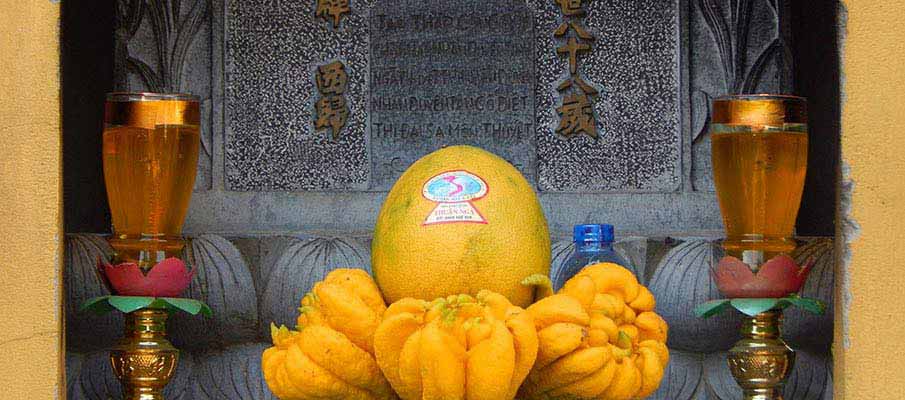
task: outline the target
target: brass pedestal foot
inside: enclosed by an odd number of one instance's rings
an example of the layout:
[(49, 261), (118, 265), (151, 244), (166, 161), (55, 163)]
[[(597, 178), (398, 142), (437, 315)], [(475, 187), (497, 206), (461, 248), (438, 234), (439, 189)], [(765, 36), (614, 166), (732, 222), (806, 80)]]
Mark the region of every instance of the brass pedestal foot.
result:
[(163, 400), (162, 390), (169, 382), (175, 371), (178, 360), (178, 351), (166, 338), (166, 320), (169, 313), (164, 309), (142, 309), (126, 314), (125, 335), (111, 350), (110, 357), (114, 373), (123, 386), (123, 400)]
[(741, 330), (743, 337), (733, 348), (729, 350), (728, 363), (731, 372), (738, 384), (743, 390), (744, 400), (782, 400), (782, 385), (790, 374), (795, 358), (795, 352), (781, 339), (782, 310), (770, 310), (744, 320)]

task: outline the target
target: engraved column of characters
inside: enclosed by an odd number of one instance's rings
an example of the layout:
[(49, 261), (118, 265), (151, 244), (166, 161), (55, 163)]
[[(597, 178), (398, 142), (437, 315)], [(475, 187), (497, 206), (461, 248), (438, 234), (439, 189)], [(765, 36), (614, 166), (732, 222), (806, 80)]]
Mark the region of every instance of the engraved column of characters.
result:
[(562, 106), (557, 109), (561, 119), (556, 132), (566, 137), (583, 133), (597, 139), (596, 120), (592, 103), (598, 92), (595, 88), (583, 80), (579, 74), (579, 57), (591, 51), (595, 37), (572, 18), (580, 19), (586, 15), (583, 6), (583, 0), (555, 0), (566, 20), (554, 32), (554, 38), (567, 38), (566, 43), (556, 49), (557, 53), (568, 56), (570, 76), (558, 85), (557, 90), (563, 94)]
[(338, 28), (342, 18), (346, 14), (350, 14), (351, 12), (349, 0), (317, 0), (315, 15), (322, 18), (326, 21), (331, 22), (334, 29)]
[(318, 67), (316, 73), (316, 84), (321, 97), (315, 104), (316, 112), (315, 128), (319, 131), (328, 128), (332, 129), (332, 136), (335, 140), (347, 122), (349, 114), (349, 108), (344, 94), (348, 88), (348, 76), (343, 65), (339, 60)]

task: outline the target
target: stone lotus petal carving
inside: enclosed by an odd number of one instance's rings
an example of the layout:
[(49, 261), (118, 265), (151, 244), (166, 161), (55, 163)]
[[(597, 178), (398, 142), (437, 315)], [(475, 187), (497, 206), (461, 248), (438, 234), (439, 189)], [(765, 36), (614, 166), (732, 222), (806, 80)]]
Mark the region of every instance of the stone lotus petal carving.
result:
[(258, 336), (257, 327), (258, 318), (257, 303), (252, 275), (242, 255), (232, 243), (222, 237), (215, 235), (204, 235), (191, 239), (186, 248), (186, 261), (195, 267), (195, 277), (183, 296), (202, 301), (209, 305), (213, 312), (213, 317), (192, 316), (182, 313), (173, 314), (170, 324), (171, 340), (178, 349), (191, 349), (208, 348), (213, 345), (223, 345), (252, 339)]
[(295, 239), (288, 243), (277, 243), (278, 248), (282, 248), (282, 253), (278, 258), (270, 257), (273, 263), (262, 267), (261, 276), (267, 278), (261, 299), (261, 332), (269, 332), (264, 328), (272, 322), (294, 326), (302, 296), (310, 290), (316, 282), (321, 280), (331, 271), (338, 268), (359, 268), (370, 272), (370, 249), (354, 238), (323, 238), (317, 237), (305, 240)]
[(814, 264), (801, 291), (801, 297), (813, 298), (823, 301), (827, 307), (823, 315), (815, 315), (795, 307), (789, 309), (785, 311), (783, 335), (793, 348), (806, 347), (824, 352), (828, 350), (833, 340), (833, 305), (835, 254), (835, 246), (832, 239), (813, 239), (797, 248), (792, 255), (796, 262), (801, 263), (813, 258)]
[(67, 345), (70, 350), (88, 351), (104, 348), (112, 344), (114, 339), (121, 334), (123, 323), (122, 314), (112, 313), (102, 316), (78, 312), (80, 305), (90, 298), (110, 294), (96, 271), (98, 259), (107, 260), (113, 251), (103, 236), (91, 234), (71, 234), (66, 236), (64, 283), (66, 294), (65, 308), (66, 312), (66, 327)]
[(647, 400), (684, 400), (697, 399), (698, 390), (703, 374), (703, 356), (699, 354), (674, 350), (670, 350), (670, 361), (668, 365), (659, 389), (652, 395)]
[(265, 400), (275, 399), (263, 379), (261, 368), (261, 353), (270, 345), (263, 343), (254, 343), (234, 346), (204, 354), (198, 357), (205, 360), (195, 366), (195, 379), (193, 384), (194, 400), (250, 399)]
[[(803, 400), (822, 400), (832, 398), (832, 385), (831, 372), (832, 364), (828, 356), (798, 350), (796, 354), (796, 361), (790, 376), (783, 388), (783, 393), (786, 399)], [(704, 361), (704, 367), (707, 399), (724, 400), (742, 400), (742, 395), (730, 372), (726, 362), (727, 352), (719, 352), (708, 355)]]
[(669, 347), (688, 351), (707, 352), (729, 349), (739, 338), (736, 328), (726, 328), (740, 326), (741, 319), (737, 313), (725, 313), (706, 320), (701, 320), (694, 315), (693, 308), (699, 304), (722, 297), (710, 275), (711, 266), (714, 262), (712, 248), (715, 244), (702, 240), (691, 240), (680, 244), (668, 252), (660, 262), (648, 287), (657, 299), (657, 311), (670, 325)]

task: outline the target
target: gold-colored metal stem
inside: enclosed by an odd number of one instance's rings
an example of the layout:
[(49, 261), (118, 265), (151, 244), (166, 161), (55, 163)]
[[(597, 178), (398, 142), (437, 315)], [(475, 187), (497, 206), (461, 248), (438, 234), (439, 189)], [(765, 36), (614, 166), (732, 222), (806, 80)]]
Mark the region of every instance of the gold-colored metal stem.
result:
[(125, 326), (125, 336), (111, 349), (110, 358), (114, 373), (123, 386), (123, 399), (128, 400), (163, 400), (162, 390), (169, 382), (175, 371), (178, 360), (178, 351), (166, 338), (166, 321), (168, 314), (166, 310), (158, 309), (142, 309), (126, 315)]
[(729, 350), (728, 363), (731, 372), (738, 384), (743, 389), (744, 399), (749, 400), (782, 400), (782, 385), (788, 377), (794, 364), (795, 352), (781, 339), (782, 310), (771, 310), (744, 320), (741, 330), (743, 337), (733, 348)]

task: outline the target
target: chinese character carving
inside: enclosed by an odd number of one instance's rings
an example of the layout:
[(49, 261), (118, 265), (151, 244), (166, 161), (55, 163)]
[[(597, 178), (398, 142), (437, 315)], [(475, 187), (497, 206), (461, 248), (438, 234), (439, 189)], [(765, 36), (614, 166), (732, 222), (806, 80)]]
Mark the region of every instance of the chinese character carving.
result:
[(566, 95), (563, 101), (563, 105), (557, 109), (561, 118), (557, 133), (567, 137), (577, 134), (584, 133), (596, 139), (597, 135), (596, 123), (592, 106), (587, 95), (579, 92), (574, 94)]
[(337, 139), (341, 131), (347, 122), (349, 114), (349, 109), (344, 95), (348, 87), (348, 76), (342, 63), (338, 61), (325, 65), (319, 66), (316, 73), (316, 84), (321, 97), (315, 104), (316, 117), (315, 124), (316, 130), (331, 129), (333, 139)]
[(589, 32), (577, 20), (586, 15), (583, 5), (584, 0), (553, 0), (559, 6), (565, 20), (554, 32), (554, 37), (566, 41), (556, 49), (557, 54), (566, 55), (569, 61), (569, 77), (558, 85), (557, 89), (562, 95), (562, 107), (556, 108), (561, 118), (557, 133), (566, 137), (584, 133), (593, 138), (598, 138), (593, 102), (599, 91), (583, 79), (579, 73), (579, 66), (580, 56), (592, 51), (592, 46), (589, 42), (595, 41), (595, 37)]
[(326, 21), (331, 22), (334, 29), (338, 27), (344, 14), (352, 13), (349, 4), (349, 0), (317, 0), (317, 3), (315, 15), (322, 18)]
[(582, 0), (555, 0), (555, 3), (560, 6), (561, 12), (566, 16), (583, 16), (585, 13), (583, 7)]

